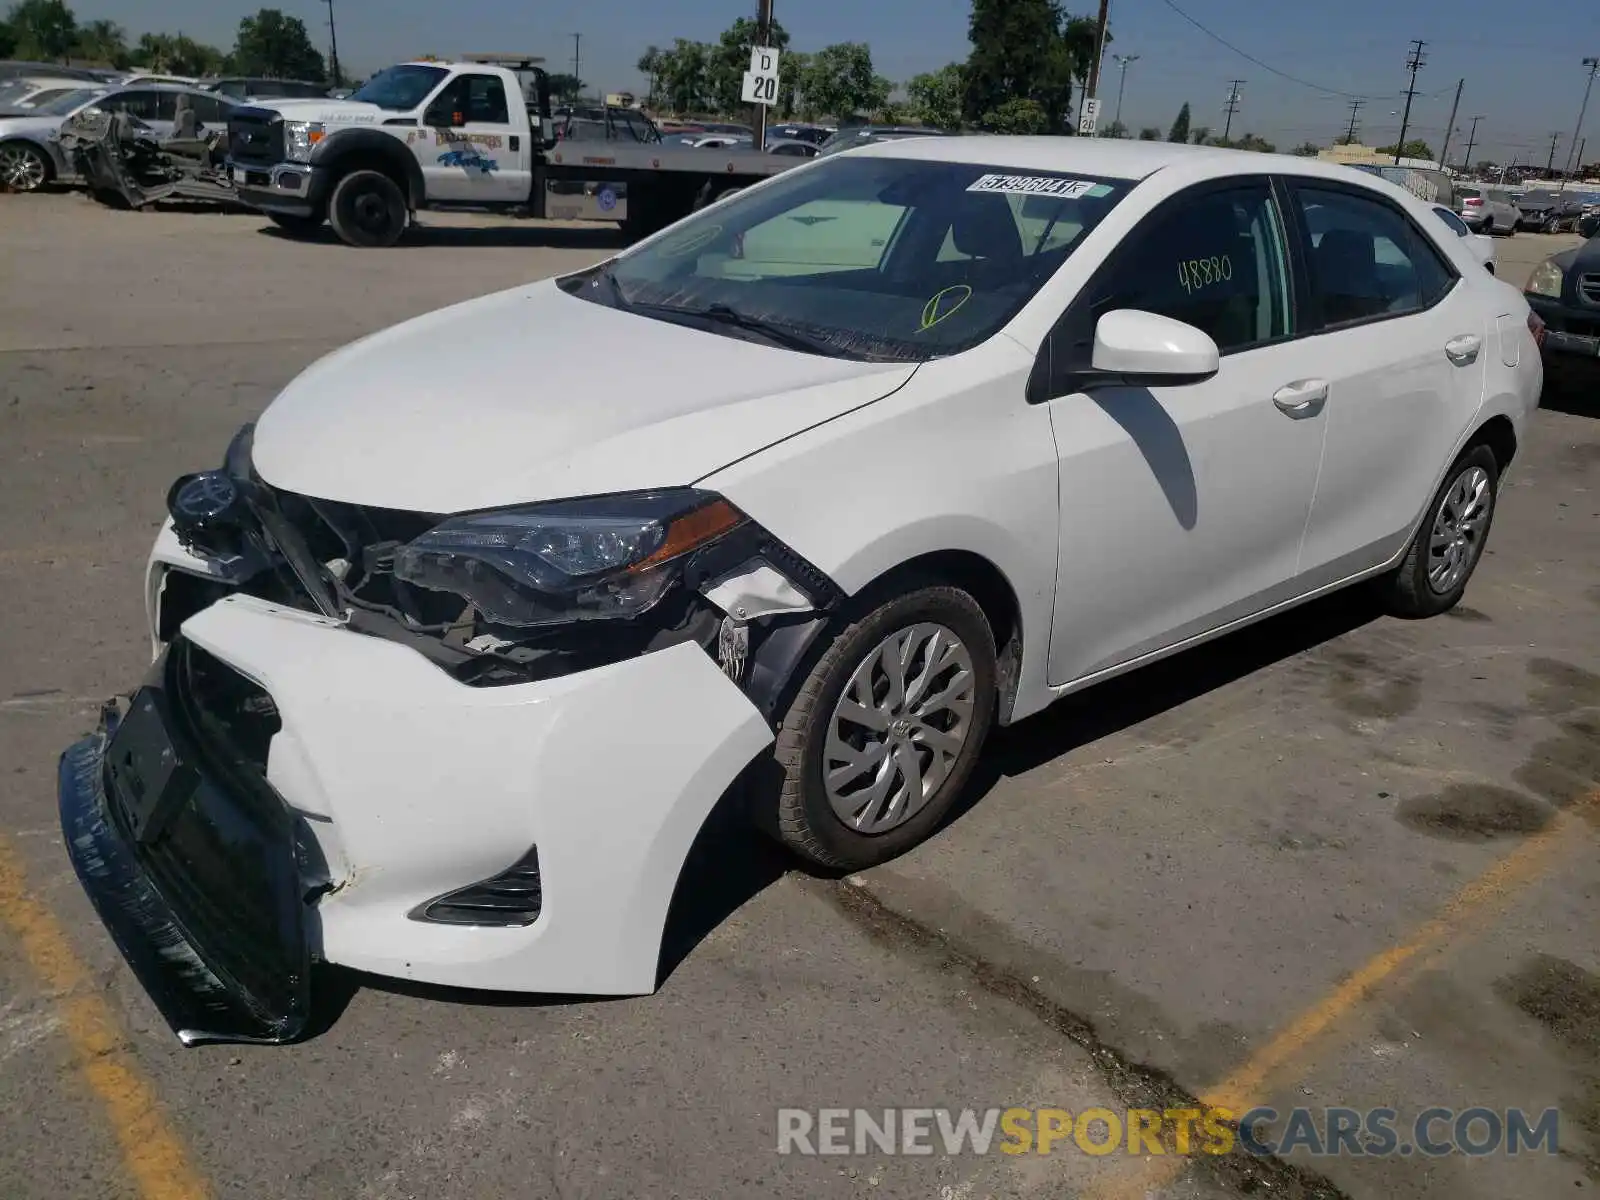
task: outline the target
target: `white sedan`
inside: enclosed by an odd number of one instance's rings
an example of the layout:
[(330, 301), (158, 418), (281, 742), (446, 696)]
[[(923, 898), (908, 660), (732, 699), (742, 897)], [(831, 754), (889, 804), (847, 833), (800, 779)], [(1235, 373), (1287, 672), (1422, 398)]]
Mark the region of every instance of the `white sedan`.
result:
[(595, 268), (438, 311), (344, 348), (305, 371), (231, 445), (222, 467), (176, 481), (150, 564), (147, 598), (156, 660), (144, 685), (62, 758), (60, 798), (67, 843), (85, 889), (182, 1040), (296, 1038), (306, 1022), (314, 962), (462, 987), (595, 994), (653, 991), (665, 918), (692, 840), (724, 797), (810, 863), (847, 870), (883, 862), (936, 833), (968, 783), (988, 732), (1084, 688), (1339, 588), (1369, 580), (1399, 615), (1424, 618), (1456, 605), (1485, 549), (1499, 489), (1541, 390), (1536, 318), (1425, 203), (1378, 178), (1300, 158), (1114, 140), (965, 138), (888, 141), (804, 165), (717, 203)]

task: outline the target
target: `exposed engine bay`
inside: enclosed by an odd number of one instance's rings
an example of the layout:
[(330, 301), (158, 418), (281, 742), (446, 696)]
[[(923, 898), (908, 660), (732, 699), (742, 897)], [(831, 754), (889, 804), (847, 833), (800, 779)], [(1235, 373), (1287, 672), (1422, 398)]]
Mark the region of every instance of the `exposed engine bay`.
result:
[(60, 132), (63, 149), (97, 201), (113, 207), (137, 209), (161, 200), (174, 198), (233, 203), (234, 194), (226, 165), (226, 130), (197, 131), (196, 136), (161, 139), (147, 124), (125, 112), (107, 113), (93, 107), (67, 121)]
[[(236, 435), (221, 469), (181, 477), (167, 495), (173, 532), (187, 552), (208, 563), (209, 576), (169, 568), (161, 580), (153, 631), (158, 642), (171, 642), (186, 619), (231, 593), (242, 593), (339, 621), (352, 631), (406, 644), (460, 682), (473, 686), (520, 684), (569, 674), (689, 641), (699, 644), (769, 717), (784, 683), (841, 595), (832, 581), (721, 497), (688, 488), (452, 516), (382, 509), (302, 496), (275, 488), (256, 475), (250, 461), (253, 425)], [(594, 546), (577, 544), (562, 521), (565, 510), (578, 509), (597, 530)], [(640, 534), (653, 539), (600, 568), (580, 555), (597, 546), (608, 552)], [(546, 543), (530, 583), (513, 546), (542, 533)]]

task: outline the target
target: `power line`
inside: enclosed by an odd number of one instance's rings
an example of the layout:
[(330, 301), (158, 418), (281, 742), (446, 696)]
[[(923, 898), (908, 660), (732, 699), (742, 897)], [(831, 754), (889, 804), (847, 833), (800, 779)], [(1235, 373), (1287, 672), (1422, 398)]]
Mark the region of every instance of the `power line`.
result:
[(1324, 93), (1352, 99), (1371, 99), (1379, 97), (1361, 95), (1315, 83), (1298, 77), (1281, 70), (1248, 53), (1219, 35), (1197, 20), (1171, 0), (1161, 0), (1165, 5), (1208, 37), (1235, 53), (1272, 74), (1302, 86)]

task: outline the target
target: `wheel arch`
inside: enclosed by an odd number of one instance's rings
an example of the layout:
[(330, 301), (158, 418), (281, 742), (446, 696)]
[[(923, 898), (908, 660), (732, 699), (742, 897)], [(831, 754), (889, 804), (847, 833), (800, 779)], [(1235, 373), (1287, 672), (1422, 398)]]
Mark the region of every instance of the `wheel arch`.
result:
[(884, 571), (855, 593), (856, 597), (888, 596), (913, 583), (939, 582), (965, 589), (978, 602), (994, 635), (997, 655), (997, 718), (1000, 724), (1009, 724), (1018, 690), (1023, 648), (1023, 614), (1017, 594), (1006, 574), (991, 559), (968, 549), (949, 549), (922, 553)]
[(1465, 444), (1469, 447), (1478, 444), (1486, 445), (1495, 456), (1498, 473), (1504, 474), (1514, 458), (1517, 448), (1517, 433), (1510, 418), (1500, 413), (1489, 418), (1476, 428)]
[(420, 165), (405, 143), (388, 134), (372, 129), (346, 129), (334, 133), (319, 144), (312, 158), (313, 165), (327, 173), (329, 180), (327, 193), (329, 197), (338, 179), (355, 170), (374, 170), (390, 176), (406, 195), (409, 208), (416, 209), (426, 201), (426, 187)]

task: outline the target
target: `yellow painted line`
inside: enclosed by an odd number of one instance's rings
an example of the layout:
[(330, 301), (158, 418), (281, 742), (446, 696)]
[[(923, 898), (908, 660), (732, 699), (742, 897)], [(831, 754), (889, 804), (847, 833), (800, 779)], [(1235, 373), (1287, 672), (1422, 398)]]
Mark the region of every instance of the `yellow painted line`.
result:
[(9, 840), (0, 835), (0, 922), (16, 937), (33, 972), (48, 991), (56, 993), (61, 1007), (61, 1028), (69, 1039), (80, 1074), (101, 1106), (116, 1137), (125, 1166), (142, 1200), (207, 1200), (210, 1190), (191, 1162), (182, 1141), (167, 1119), (163, 1105), (134, 1062), (124, 1031), (110, 1007), (93, 986), (87, 969), (71, 948), (67, 935), (52, 913), (28, 892), (21, 862)]
[[(1536, 880), (1559, 849), (1584, 842), (1573, 834), (1579, 819), (1600, 814), (1600, 789), (1591, 792), (1543, 830), (1531, 836), (1452, 896), (1435, 915), (1404, 940), (1376, 954), (1323, 998), (1286, 1025), (1231, 1074), (1200, 1097), (1202, 1105), (1230, 1109), (1237, 1117), (1256, 1105), (1273, 1080), (1290, 1064), (1299, 1062), (1316, 1041), (1373, 997), (1374, 993), (1410, 963), (1432, 956), (1469, 936), (1521, 888)], [(1153, 1192), (1177, 1180), (1188, 1160), (1178, 1156), (1145, 1159), (1134, 1177), (1109, 1180), (1085, 1194), (1092, 1200), (1143, 1200)]]

